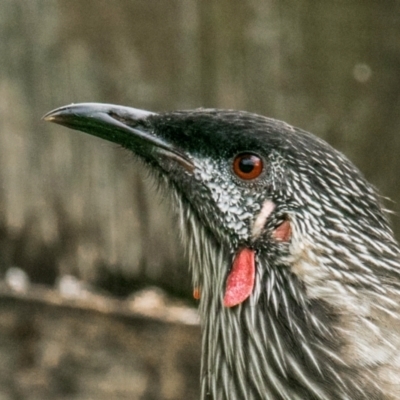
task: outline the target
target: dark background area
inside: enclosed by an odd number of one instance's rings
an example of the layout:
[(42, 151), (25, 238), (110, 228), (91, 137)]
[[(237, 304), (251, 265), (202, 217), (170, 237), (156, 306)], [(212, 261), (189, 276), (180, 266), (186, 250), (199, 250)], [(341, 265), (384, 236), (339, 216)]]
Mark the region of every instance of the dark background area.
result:
[[(119, 0), (0, 0), (0, 279), (5, 278), (11, 266), (23, 270), (35, 285), (46, 285), (37, 292), (37, 286), (17, 292), (4, 286), (0, 300), (0, 400), (63, 398), (74, 399), (106, 398), (153, 399), (197, 398), (197, 356), (178, 347), (180, 343), (198, 352), (198, 328), (160, 319), (142, 319), (128, 312), (120, 322), (116, 309), (92, 307), (92, 298), (67, 300), (55, 288), (61, 277), (74, 276), (106, 300), (116, 295), (125, 308), (128, 294), (153, 284), (176, 296), (191, 298), (190, 278), (176, 226), (169, 210), (129, 152), (95, 138), (40, 121), (41, 116), (51, 109), (74, 102), (103, 102), (120, 104), (156, 111), (202, 107), (242, 109), (277, 118), (317, 134), (347, 155), (385, 197), (387, 208), (399, 212), (400, 191), (400, 1), (346, 0)], [(74, 349), (75, 342), (92, 343), (98, 335), (106, 339), (94, 351), (90, 346)], [(97, 382), (108, 382), (104, 376), (114, 376), (109, 385), (95, 393), (89, 375)], [(144, 340), (146, 329), (154, 330), (154, 324), (160, 324), (153, 342)], [(396, 214), (391, 217), (397, 238), (400, 234), (400, 219)], [(154, 351), (138, 357), (135, 349), (149, 345)], [(111, 357), (98, 355), (103, 347)], [(164, 381), (175, 382), (165, 390)], [(75, 325), (78, 339), (72, 341)], [(118, 338), (118, 347), (111, 338)]]

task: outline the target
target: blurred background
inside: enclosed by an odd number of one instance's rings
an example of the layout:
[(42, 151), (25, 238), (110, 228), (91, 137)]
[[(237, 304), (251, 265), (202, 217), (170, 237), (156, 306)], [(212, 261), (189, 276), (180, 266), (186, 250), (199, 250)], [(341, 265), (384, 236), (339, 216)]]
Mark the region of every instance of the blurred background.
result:
[(199, 348), (200, 338), (185, 256), (172, 215), (129, 152), (95, 138), (40, 121), (47, 111), (72, 102), (103, 102), (121, 104), (154, 111), (208, 107), (242, 109), (281, 119), (318, 135), (346, 154), (385, 197), (387, 207), (396, 213), (391, 217), (396, 236), (400, 237), (399, 205), (400, 189), (400, 1), (388, 0), (383, 3), (370, 0), (159, 0), (0, 0), (0, 400), (53, 399), (198, 399)]

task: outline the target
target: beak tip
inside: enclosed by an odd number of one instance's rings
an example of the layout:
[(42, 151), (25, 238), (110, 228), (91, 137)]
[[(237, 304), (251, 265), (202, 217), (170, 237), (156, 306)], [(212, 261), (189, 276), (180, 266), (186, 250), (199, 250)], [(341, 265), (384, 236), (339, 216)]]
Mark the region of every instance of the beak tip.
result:
[(48, 112), (44, 115), (42, 116), (41, 120), (48, 122), (59, 123), (63, 116), (68, 113), (68, 107), (70, 106), (66, 106), (55, 109), (54, 109)]
[(53, 122), (55, 119), (56, 118), (52, 115), (48, 113), (46, 114), (43, 116), (42, 116), (41, 120), (45, 121), (46, 122)]

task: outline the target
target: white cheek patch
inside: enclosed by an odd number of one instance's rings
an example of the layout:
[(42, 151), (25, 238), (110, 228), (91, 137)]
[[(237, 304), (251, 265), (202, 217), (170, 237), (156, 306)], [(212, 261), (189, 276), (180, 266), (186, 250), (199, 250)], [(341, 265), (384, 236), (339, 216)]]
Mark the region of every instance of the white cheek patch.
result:
[(260, 212), (257, 216), (254, 222), (252, 229), (252, 238), (254, 239), (258, 237), (261, 233), (264, 226), (268, 218), (274, 210), (275, 208), (275, 203), (274, 203), (270, 200), (266, 200), (263, 204), (263, 205)]

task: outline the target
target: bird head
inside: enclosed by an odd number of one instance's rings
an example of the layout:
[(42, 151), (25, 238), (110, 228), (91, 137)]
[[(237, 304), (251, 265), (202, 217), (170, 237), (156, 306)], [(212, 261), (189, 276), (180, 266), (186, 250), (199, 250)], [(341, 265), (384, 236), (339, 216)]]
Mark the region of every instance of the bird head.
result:
[[(280, 121), (245, 112), (203, 109), (158, 114), (121, 106), (88, 103), (62, 107), (45, 115), (47, 120), (100, 137), (123, 146), (137, 155), (171, 194), (180, 214), (184, 239), (187, 243), (196, 288), (200, 287), (202, 316), (204, 323), (203, 395), (218, 396), (213, 392), (216, 380), (221, 382), (228, 398), (252, 398), (263, 393), (276, 398), (318, 398), (342, 398), (353, 390), (361, 396), (377, 390), (362, 387), (357, 368), (361, 365), (370, 367), (381, 361), (364, 349), (375, 348), (380, 335), (370, 325), (381, 327), (374, 306), (386, 309), (386, 316), (394, 312), (393, 295), (399, 287), (398, 249), (377, 194), (350, 161), (323, 141), (308, 133)], [(378, 356), (387, 360), (389, 346)], [(252, 385), (250, 389), (242, 387), (247, 380)], [(247, 348), (252, 357), (245, 354), (240, 346)], [(351, 379), (345, 376), (352, 367)], [(369, 323), (369, 334), (363, 333)], [(257, 362), (259, 371), (252, 365)]]

